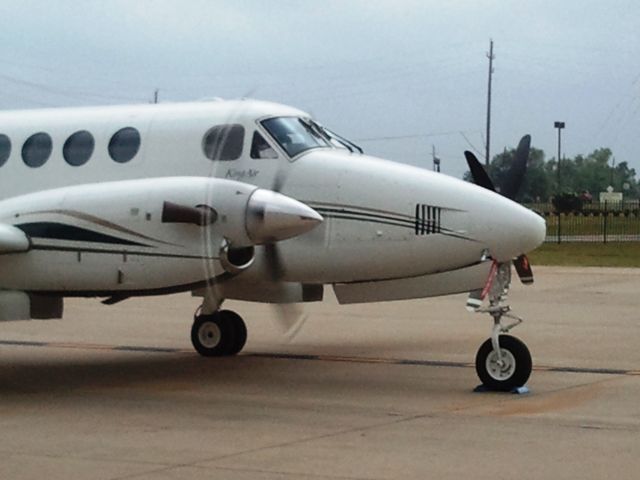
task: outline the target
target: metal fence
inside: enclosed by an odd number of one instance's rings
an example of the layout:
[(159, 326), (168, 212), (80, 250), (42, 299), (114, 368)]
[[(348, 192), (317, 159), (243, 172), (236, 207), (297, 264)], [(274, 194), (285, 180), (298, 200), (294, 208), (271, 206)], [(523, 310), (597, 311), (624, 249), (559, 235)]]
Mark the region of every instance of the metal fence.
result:
[(583, 204), (579, 208), (564, 212), (558, 212), (552, 204), (531, 204), (527, 206), (541, 215), (545, 218), (547, 227), (546, 242), (601, 242), (605, 243), (612, 242), (640, 241), (640, 206), (638, 200), (619, 202), (592, 202)]

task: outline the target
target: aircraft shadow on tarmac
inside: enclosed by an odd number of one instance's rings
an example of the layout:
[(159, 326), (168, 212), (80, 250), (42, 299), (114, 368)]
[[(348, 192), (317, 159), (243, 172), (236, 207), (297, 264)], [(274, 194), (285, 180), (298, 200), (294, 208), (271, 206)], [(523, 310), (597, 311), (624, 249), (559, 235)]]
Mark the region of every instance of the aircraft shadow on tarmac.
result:
[(262, 362), (240, 357), (233, 359), (204, 359), (194, 356), (166, 355), (125, 356), (117, 358), (96, 359), (95, 357), (85, 360), (75, 356), (69, 360), (52, 359), (50, 362), (39, 356), (37, 361), (18, 361), (0, 365), (0, 395), (50, 393), (97, 388), (103, 389), (129, 387), (138, 385), (165, 384), (179, 380), (184, 383), (213, 382), (225, 381), (230, 378), (232, 372), (240, 373), (244, 370), (256, 371)]
[(473, 382), (472, 369), (387, 365), (371, 363), (324, 361), (318, 358), (292, 355), (281, 357), (276, 354), (250, 354), (227, 358), (204, 359), (194, 354), (135, 354), (123, 353), (123, 356), (85, 359), (76, 355), (62, 359), (58, 357), (47, 360), (46, 355), (28, 359), (16, 358), (0, 364), (0, 396), (5, 399), (13, 396), (36, 400), (49, 395), (71, 395), (75, 392), (109, 391), (147, 389), (154, 391), (185, 391), (210, 389), (217, 392), (268, 391), (286, 392), (290, 395), (303, 394), (320, 386), (328, 395), (354, 392), (375, 395), (383, 390), (411, 392), (416, 395), (443, 394), (453, 389), (468, 390), (469, 382)]

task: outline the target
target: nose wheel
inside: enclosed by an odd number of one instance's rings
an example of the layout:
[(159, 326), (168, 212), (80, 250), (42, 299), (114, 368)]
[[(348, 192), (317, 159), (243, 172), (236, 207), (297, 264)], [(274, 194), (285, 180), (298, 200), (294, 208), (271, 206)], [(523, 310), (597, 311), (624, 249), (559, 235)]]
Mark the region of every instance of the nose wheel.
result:
[(488, 339), (482, 344), (477, 353), (475, 363), (476, 371), (484, 386), (491, 390), (502, 391), (511, 391), (524, 385), (528, 380), (532, 370), (532, 358), (526, 345), (517, 338), (509, 335), (501, 335), (499, 339), (499, 350), (494, 349), (493, 339)]
[(228, 310), (218, 310), (210, 314), (200, 314), (195, 316), (191, 331), (191, 340), (195, 349), (200, 355), (208, 357), (235, 355), (241, 351), (245, 344), (247, 339), (247, 331), (245, 323), (239, 315), (232, 311)]

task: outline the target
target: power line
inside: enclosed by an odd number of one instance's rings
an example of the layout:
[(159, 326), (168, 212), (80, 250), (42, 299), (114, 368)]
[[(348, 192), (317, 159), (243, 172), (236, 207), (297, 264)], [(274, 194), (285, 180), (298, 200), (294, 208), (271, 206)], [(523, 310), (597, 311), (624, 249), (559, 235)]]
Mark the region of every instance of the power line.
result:
[(140, 101), (138, 99), (130, 97), (111, 95), (106, 95), (75, 89), (72, 90), (54, 87), (4, 74), (0, 74), (0, 79), (10, 83), (34, 89), (56, 95), (60, 95), (71, 98), (86, 97), (91, 97), (106, 100)]
[(476, 154), (481, 155), (480, 151), (476, 148), (468, 138), (463, 131), (459, 131), (460, 134), (469, 146)]
[(475, 134), (480, 132), (476, 130), (471, 130), (463, 131), (458, 130), (452, 131), (420, 134), (413, 134), (390, 136), (369, 137), (365, 138), (357, 138), (352, 141), (359, 142), (365, 142), (388, 141), (392, 141), (410, 139), (427, 138), (441, 136), (449, 136), (469, 134)]

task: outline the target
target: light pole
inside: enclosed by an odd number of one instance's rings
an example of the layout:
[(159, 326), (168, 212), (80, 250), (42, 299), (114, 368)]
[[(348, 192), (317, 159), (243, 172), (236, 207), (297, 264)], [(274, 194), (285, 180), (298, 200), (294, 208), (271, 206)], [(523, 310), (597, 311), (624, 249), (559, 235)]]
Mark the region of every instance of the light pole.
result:
[(561, 244), (561, 218), (560, 207), (561, 185), (561, 176), (560, 172), (561, 162), (561, 131), (565, 126), (565, 122), (556, 121), (553, 126), (558, 129), (558, 145), (557, 168), (557, 189), (556, 198), (557, 220), (557, 242)]
[(558, 145), (557, 168), (557, 194), (559, 195), (561, 192), (561, 175), (560, 171), (561, 163), (561, 130), (565, 128), (565, 122), (555, 121), (554, 126), (558, 131)]

